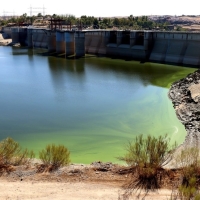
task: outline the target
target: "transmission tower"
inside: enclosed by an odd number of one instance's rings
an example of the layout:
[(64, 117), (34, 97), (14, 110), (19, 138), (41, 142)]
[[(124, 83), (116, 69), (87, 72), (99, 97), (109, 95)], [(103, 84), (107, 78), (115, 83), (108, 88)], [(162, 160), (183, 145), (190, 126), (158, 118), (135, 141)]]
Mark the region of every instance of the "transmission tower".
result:
[(34, 7), (30, 6), (29, 10), (30, 8), (30, 15), (31, 17), (34, 13), (38, 13), (36, 14), (41, 13), (42, 13), (44, 17), (45, 15), (45, 10), (46, 8), (44, 6), (43, 4), (43, 7)]
[(9, 16), (10, 17), (14, 17), (15, 16), (15, 12), (14, 11), (12, 12), (7, 11), (3, 11), (3, 18), (5, 19)]

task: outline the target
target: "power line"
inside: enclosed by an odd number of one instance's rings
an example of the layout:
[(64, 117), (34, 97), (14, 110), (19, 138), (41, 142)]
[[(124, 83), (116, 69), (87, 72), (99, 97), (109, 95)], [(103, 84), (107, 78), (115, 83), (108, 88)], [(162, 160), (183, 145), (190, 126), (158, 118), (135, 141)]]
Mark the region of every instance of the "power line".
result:
[(34, 7), (30, 6), (29, 10), (30, 8), (30, 16), (34, 15), (32, 14), (35, 13), (43, 13), (43, 16), (45, 16), (45, 9), (46, 9), (43, 4), (43, 7)]
[[(9, 16), (14, 17), (15, 16), (15, 12), (14, 11), (10, 12), (12, 11), (3, 11), (3, 15), (4, 19), (7, 19), (5, 18)], [(12, 15), (9, 14), (13, 13), (12, 14)]]

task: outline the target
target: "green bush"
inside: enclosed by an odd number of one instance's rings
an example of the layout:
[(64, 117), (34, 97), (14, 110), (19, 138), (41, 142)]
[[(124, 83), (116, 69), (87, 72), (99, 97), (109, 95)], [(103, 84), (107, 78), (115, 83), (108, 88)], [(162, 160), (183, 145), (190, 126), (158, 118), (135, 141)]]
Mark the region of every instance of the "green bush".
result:
[(172, 159), (175, 146), (171, 146), (168, 138), (167, 140), (167, 135), (163, 136), (156, 137), (149, 135), (146, 137), (142, 136), (144, 135), (140, 135), (135, 138), (133, 142), (129, 142), (126, 148), (127, 152), (124, 157), (118, 159), (125, 161), (132, 169), (132, 176), (130, 182), (126, 184), (126, 191), (130, 194), (132, 190), (137, 189), (144, 189), (148, 191), (150, 189), (156, 189), (160, 188), (162, 178), (165, 174), (165, 169), (164, 171), (163, 166), (169, 163)]
[(29, 151), (26, 149), (23, 150), (18, 143), (11, 138), (7, 137), (9, 138), (7, 138), (0, 142), (0, 165), (15, 165), (28, 164), (33, 157), (34, 157), (34, 153), (31, 151)]
[(131, 143), (132, 142), (129, 142), (126, 149), (127, 151), (126, 155), (120, 159), (126, 162), (129, 166), (144, 167), (160, 168), (167, 164), (171, 161), (175, 146), (170, 146), (169, 139), (167, 139), (167, 135), (163, 136), (160, 136), (157, 138), (153, 136), (149, 135), (146, 137), (142, 136), (144, 135), (138, 135), (140, 136), (136, 136), (135, 140)]
[(188, 184), (190, 178), (192, 177), (197, 178), (197, 177), (199, 174), (200, 166), (199, 153), (199, 149), (194, 147), (190, 147), (192, 148), (187, 148), (183, 150), (182, 149), (178, 155), (177, 154), (175, 161), (176, 159), (176, 166), (181, 170), (182, 182), (181, 184)]
[(45, 167), (51, 168), (52, 170), (55, 169), (59, 168), (61, 166), (68, 165), (70, 162), (70, 153), (68, 149), (65, 146), (61, 145), (56, 146), (55, 144), (50, 144), (52, 145), (47, 145), (45, 149), (44, 149), (40, 152), (39, 153), (39, 157), (43, 163)]
[(177, 168), (179, 168), (181, 177), (180, 176), (180, 181), (177, 194), (177, 197), (182, 200), (188, 200), (192, 199), (196, 200), (200, 200), (200, 196), (198, 187), (199, 185), (200, 166), (199, 153), (199, 149), (194, 147), (190, 147), (192, 148), (187, 148), (183, 150), (181, 150), (179, 154), (176, 157)]
[(192, 199), (196, 200), (200, 200), (200, 196), (197, 186), (197, 179), (194, 177), (192, 177), (188, 179), (188, 183), (189, 184), (185, 185), (186, 184), (179, 186), (178, 190), (179, 198), (183, 200), (188, 200)]

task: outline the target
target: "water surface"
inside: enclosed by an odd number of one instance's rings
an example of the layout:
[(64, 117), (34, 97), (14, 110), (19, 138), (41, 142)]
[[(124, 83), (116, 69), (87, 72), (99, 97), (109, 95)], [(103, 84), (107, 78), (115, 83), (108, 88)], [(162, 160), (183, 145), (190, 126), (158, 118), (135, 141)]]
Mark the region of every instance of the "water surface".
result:
[(60, 58), (53, 56), (45, 56), (41, 50), (36, 49), (32, 50), (7, 47), (0, 47), (0, 108), (1, 112), (0, 119), (0, 140), (9, 136), (13, 138), (25, 147), (33, 149), (36, 153), (50, 143), (63, 144), (67, 146), (71, 152), (71, 158), (72, 162), (89, 163), (96, 160), (118, 162), (117, 157), (123, 155), (125, 151), (125, 144), (139, 134), (144, 134), (161, 135), (168, 134), (172, 141), (177, 141), (179, 144), (183, 142), (186, 132), (183, 126), (176, 117), (172, 104), (167, 95), (171, 83), (182, 78), (196, 70), (196, 69), (152, 63), (144, 63), (99, 57), (89, 55), (85, 58), (81, 58), (76, 60)]

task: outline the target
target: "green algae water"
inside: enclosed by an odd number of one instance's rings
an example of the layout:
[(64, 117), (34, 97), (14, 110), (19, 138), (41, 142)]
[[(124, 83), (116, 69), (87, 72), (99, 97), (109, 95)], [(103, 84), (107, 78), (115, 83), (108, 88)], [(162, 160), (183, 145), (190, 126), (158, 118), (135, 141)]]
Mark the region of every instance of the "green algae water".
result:
[(69, 149), (71, 153), (71, 161), (75, 163), (90, 163), (94, 161), (106, 161), (119, 162), (116, 158), (124, 154), (127, 142), (132, 140), (136, 135), (143, 134), (150, 134), (155, 136), (168, 134), (172, 142), (177, 141), (178, 144), (182, 143), (186, 134), (184, 127), (178, 120), (175, 114), (172, 104), (167, 95), (171, 83), (180, 79), (197, 69), (151, 63), (144, 63), (92, 56), (88, 54), (85, 58), (75, 59), (66, 59), (53, 56), (45, 56), (41, 50), (36, 49), (32, 50), (7, 47), (0, 47), (0, 140), (10, 136), (17, 141), (24, 147), (34, 150), (36, 154), (48, 144), (53, 143), (66, 145)]

